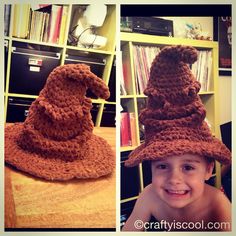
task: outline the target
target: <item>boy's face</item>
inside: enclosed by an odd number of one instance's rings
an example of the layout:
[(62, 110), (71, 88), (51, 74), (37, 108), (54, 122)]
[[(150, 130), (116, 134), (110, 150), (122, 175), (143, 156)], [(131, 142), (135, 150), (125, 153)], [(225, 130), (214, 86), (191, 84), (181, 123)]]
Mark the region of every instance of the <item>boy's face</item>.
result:
[(207, 180), (211, 177), (214, 163), (209, 163), (203, 158), (197, 155), (187, 154), (180, 156), (173, 156), (165, 158), (162, 160), (152, 161), (151, 167), (152, 169), (152, 185), (156, 194), (157, 194), (160, 199), (166, 203), (171, 207), (176, 208), (182, 208), (195, 201), (201, 198), (203, 194), (204, 190), (205, 180)]

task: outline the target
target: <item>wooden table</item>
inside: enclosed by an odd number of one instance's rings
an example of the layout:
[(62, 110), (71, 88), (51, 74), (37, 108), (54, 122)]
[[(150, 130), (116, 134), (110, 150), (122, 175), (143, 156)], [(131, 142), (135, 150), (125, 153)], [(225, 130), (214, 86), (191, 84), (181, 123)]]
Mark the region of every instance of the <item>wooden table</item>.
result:
[[(51, 182), (38, 179), (9, 167), (5, 167), (5, 228), (116, 228), (116, 177), (115, 173), (107, 177), (103, 177), (95, 180), (73, 180), (65, 182)], [(95, 127), (94, 133), (106, 139), (115, 153), (115, 128)]]

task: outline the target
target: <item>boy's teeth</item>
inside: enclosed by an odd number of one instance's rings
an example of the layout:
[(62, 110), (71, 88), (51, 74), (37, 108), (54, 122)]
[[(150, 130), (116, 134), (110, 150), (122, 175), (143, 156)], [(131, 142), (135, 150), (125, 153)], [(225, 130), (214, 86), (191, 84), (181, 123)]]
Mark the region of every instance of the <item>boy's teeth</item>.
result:
[(166, 190), (170, 193), (177, 194), (184, 194), (188, 191), (184, 190)]

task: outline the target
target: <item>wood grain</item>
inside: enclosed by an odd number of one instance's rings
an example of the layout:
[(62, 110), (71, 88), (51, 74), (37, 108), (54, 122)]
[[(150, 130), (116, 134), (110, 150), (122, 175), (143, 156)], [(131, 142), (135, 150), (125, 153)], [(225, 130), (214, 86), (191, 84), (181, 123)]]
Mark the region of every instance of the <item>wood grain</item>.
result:
[(5, 170), (5, 195), (4, 193), (5, 199), (5, 227), (10, 228), (15, 228), (16, 226), (16, 220), (15, 205), (12, 192), (11, 176), (10, 172), (6, 169)]
[[(6, 166), (5, 169), (5, 228), (116, 228), (116, 197), (115, 193), (116, 185), (116, 175), (114, 173), (109, 176), (100, 178), (95, 180), (73, 180), (65, 182), (51, 182), (36, 178)], [(115, 153), (115, 128), (111, 128), (95, 127), (94, 133), (106, 139)]]

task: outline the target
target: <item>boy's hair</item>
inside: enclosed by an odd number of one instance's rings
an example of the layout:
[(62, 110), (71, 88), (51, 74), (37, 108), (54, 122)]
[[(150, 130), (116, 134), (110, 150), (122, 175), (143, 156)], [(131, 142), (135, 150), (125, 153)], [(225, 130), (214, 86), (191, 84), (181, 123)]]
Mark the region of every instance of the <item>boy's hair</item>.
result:
[(215, 160), (214, 159), (209, 157), (205, 157), (205, 161), (206, 160), (208, 164), (213, 163), (215, 163)]

